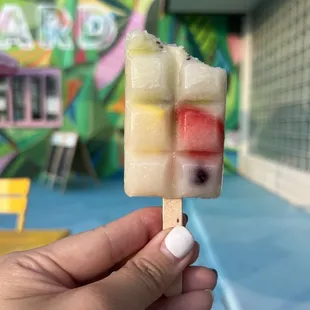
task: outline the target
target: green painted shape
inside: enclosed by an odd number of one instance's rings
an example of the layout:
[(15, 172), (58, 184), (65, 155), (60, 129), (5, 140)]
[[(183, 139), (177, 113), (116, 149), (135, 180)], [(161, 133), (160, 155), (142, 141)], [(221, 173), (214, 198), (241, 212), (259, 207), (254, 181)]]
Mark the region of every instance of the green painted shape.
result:
[(0, 158), (3, 157), (7, 156), (15, 152), (10, 146), (9, 144), (4, 142), (3, 144), (1, 141), (0, 146)]
[(229, 89), (227, 94), (226, 105), (226, 130), (230, 130), (237, 129), (239, 122), (240, 97), (240, 84), (238, 72), (239, 71), (235, 70), (230, 73), (230, 84)]
[(6, 131), (7, 135), (16, 143), (20, 152), (22, 152), (30, 148), (42, 139), (45, 139), (48, 135), (50, 131), (50, 129), (31, 129), (11, 128), (7, 128)]
[(117, 80), (112, 81), (110, 84), (107, 85), (103, 88), (98, 91), (100, 93), (98, 94), (100, 99), (101, 103), (106, 104), (106, 99), (110, 94), (115, 87), (116, 83), (117, 85)]
[(10, 136), (8, 136), (5, 129), (0, 129), (0, 136), (1, 140), (0, 145), (0, 158), (3, 157), (7, 156), (13, 153), (16, 153), (16, 149), (12, 146), (12, 143), (15, 144), (13, 140), (12, 140)]
[(37, 20), (38, 19), (34, 18), (34, 11), (36, 14), (37, 10), (37, 5), (39, 4), (30, 1), (22, 0), (1, 0), (5, 3), (1, 4), (0, 5), (0, 12), (4, 5), (15, 5), (19, 6), (22, 10), (25, 19), (30, 30), (31, 29), (36, 28), (37, 24)]
[[(86, 120), (86, 124), (84, 124), (84, 120), (81, 120), (81, 108), (85, 115), (85, 119), (90, 116), (87, 110), (89, 106), (89, 102), (88, 97), (90, 97), (89, 93), (94, 93), (94, 86), (92, 81), (93, 69), (93, 64), (86, 64), (73, 67), (63, 72), (63, 85), (65, 86), (69, 80), (74, 79), (80, 80), (83, 83), (77, 95), (74, 99), (75, 103), (75, 116), (79, 115), (79, 117), (76, 117), (75, 121), (72, 121), (69, 117), (65, 115), (64, 119), (64, 123), (61, 130), (73, 130), (77, 132), (83, 136), (87, 135), (87, 129), (85, 132), (85, 126), (88, 126), (88, 120)], [(68, 96), (64, 86), (64, 99)], [(87, 87), (91, 87), (88, 91)], [(69, 104), (68, 108), (71, 106)], [(85, 102), (82, 101), (85, 100)]]
[(97, 62), (100, 58), (99, 54), (97, 50), (86, 50), (88, 51), (83, 51), (85, 52), (85, 56), (87, 63), (93, 63)]
[(134, 1), (132, 0), (119, 0), (120, 4), (121, 3), (129, 9), (129, 10), (133, 8), (133, 5)]
[(212, 16), (210, 18), (214, 27), (216, 34), (218, 38), (218, 47), (220, 50), (223, 57), (228, 64), (228, 65), (231, 71), (234, 66), (234, 65), (230, 52), (228, 44), (228, 40), (227, 40), (229, 35), (228, 28), (227, 17), (225, 16), (220, 16), (216, 17)]
[(47, 153), (49, 148), (50, 134), (50, 132), (47, 136), (42, 139), (37, 141), (38, 142), (19, 155), (22, 155), (28, 162), (32, 162), (36, 165), (42, 168), (45, 166), (47, 158)]
[(7, 178), (15, 177), (17, 176), (17, 172), (22, 166), (26, 164), (25, 159), (23, 156), (19, 155), (13, 159), (6, 167), (3, 172), (1, 176), (4, 177), (9, 177)]
[(176, 36), (176, 40), (175, 40), (177, 45), (180, 45), (184, 46), (185, 50), (189, 51), (190, 46), (189, 48), (188, 37), (188, 32), (187, 27), (182, 24), (179, 24), (179, 28)]
[(75, 131), (75, 132), (77, 131), (76, 128), (75, 124), (68, 118), (70, 117), (64, 116), (63, 121), (63, 126), (61, 127), (61, 131)]
[(204, 61), (204, 55), (202, 54), (198, 44), (197, 43), (194, 36), (192, 32), (189, 31), (188, 36), (188, 40), (191, 47), (191, 51), (190, 53), (193, 57), (197, 57), (199, 60)]
[(124, 71), (123, 71), (115, 82), (114, 85), (114, 87), (110, 94), (108, 98), (108, 102), (105, 103), (109, 106), (115, 104), (125, 93), (125, 75)]
[(95, 64), (80, 64), (63, 71), (63, 77), (64, 81), (66, 81), (72, 79), (80, 79), (82, 82), (85, 76), (93, 75), (94, 69)]
[(75, 100), (77, 106), (75, 112), (77, 128), (79, 134), (83, 140), (89, 139), (94, 126), (94, 117), (95, 117), (93, 109), (96, 101), (96, 89), (93, 77), (91, 76), (85, 76), (82, 88), (81, 88), (78, 96)]
[(98, 163), (97, 167), (99, 175), (103, 178), (107, 178), (114, 174), (114, 173), (120, 169), (120, 165), (118, 161), (119, 155), (118, 149), (119, 150), (117, 143), (113, 140), (111, 139), (110, 141), (106, 142), (105, 147), (106, 145), (105, 151), (101, 157), (100, 161), (98, 161)]
[(89, 139), (91, 139), (95, 138), (107, 140), (110, 136), (113, 129), (114, 124), (110, 122), (109, 122), (107, 113), (103, 107), (97, 104), (94, 104), (92, 110), (93, 108), (93, 125), (91, 133), (89, 135)]
[(158, 32), (157, 30), (158, 36), (164, 43), (172, 43), (171, 40), (171, 26), (174, 21), (173, 17), (170, 15), (162, 15), (159, 17), (158, 28)]
[(238, 172), (235, 166), (225, 157), (224, 158), (224, 169), (225, 171), (233, 174), (237, 174)]
[(8, 178), (15, 177), (24, 177), (26, 176), (32, 179), (36, 177), (39, 173), (40, 172), (40, 168), (35, 162), (29, 161), (22, 156), (18, 156), (17, 158), (12, 161), (6, 169), (3, 174), (4, 177), (10, 177)]
[(193, 45), (193, 51), (194, 55), (193, 56), (197, 57), (201, 60), (209, 64), (214, 57), (218, 43), (218, 39), (216, 31), (209, 17), (192, 17), (190, 16), (183, 19), (188, 27), (190, 34), (190, 40)]
[[(60, 68), (64, 69), (69, 68), (74, 65), (75, 61), (75, 57), (76, 47), (76, 46), (71, 50), (64, 51), (58, 48), (53, 49), (51, 57), (51, 65)], [(64, 1), (58, 0), (57, 3), (58, 8), (65, 8), (69, 13), (72, 19), (73, 22), (76, 18), (76, 14), (77, 0), (68, 0)]]
[(118, 77), (114, 79), (114, 81), (104, 87), (103, 89), (99, 90), (99, 96), (101, 104), (105, 106), (109, 105), (114, 104), (115, 101), (118, 100), (121, 95), (124, 94), (125, 90), (125, 71), (123, 70), (119, 75)]
[[(94, 126), (96, 126), (96, 116), (94, 110), (94, 106), (96, 106), (99, 100), (98, 95), (93, 76), (94, 66), (93, 64), (84, 64), (82, 65), (76, 66), (65, 71), (63, 75), (64, 85), (66, 85), (67, 81), (71, 79), (78, 79), (84, 82), (83, 83), (75, 99), (75, 122), (71, 120), (68, 116), (65, 116), (65, 122), (61, 130), (74, 130), (80, 135), (83, 140), (89, 140), (91, 136)], [(100, 114), (101, 110), (96, 112)]]
[(134, 1), (135, 0), (98, 0), (100, 1), (111, 6), (112, 8), (114, 7), (118, 9), (118, 10), (120, 9), (127, 13), (130, 12), (133, 7)]
[(96, 118), (94, 121), (94, 125), (96, 126), (93, 130), (92, 136), (93, 135), (107, 138), (107, 135), (103, 133), (105, 129), (110, 136), (112, 129), (113, 129), (121, 114), (109, 111), (110, 107), (117, 103), (121, 98), (124, 94), (125, 88), (125, 75), (123, 71), (120, 76), (113, 84), (113, 88), (109, 86), (110, 94), (106, 93), (105, 99), (101, 105), (95, 104), (94, 109), (94, 115)]

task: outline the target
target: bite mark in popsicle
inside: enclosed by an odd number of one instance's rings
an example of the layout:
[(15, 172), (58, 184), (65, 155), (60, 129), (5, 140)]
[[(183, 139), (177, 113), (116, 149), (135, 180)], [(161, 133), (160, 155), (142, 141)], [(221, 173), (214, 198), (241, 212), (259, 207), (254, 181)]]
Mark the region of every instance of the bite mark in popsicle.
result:
[(197, 102), (201, 101), (210, 102), (224, 102), (226, 97), (227, 85), (227, 81), (226, 73), (223, 69), (219, 68), (215, 68), (207, 65), (201, 62), (196, 59), (191, 57), (184, 63), (180, 71), (179, 82), (179, 88), (177, 92), (177, 97), (179, 101), (192, 101)]

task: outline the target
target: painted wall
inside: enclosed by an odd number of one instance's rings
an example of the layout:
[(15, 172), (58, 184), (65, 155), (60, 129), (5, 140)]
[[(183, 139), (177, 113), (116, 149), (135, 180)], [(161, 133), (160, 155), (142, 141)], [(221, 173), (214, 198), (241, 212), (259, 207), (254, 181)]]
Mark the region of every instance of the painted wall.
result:
[[(207, 64), (224, 68), (228, 74), (228, 87), (226, 115), (225, 161), (225, 173), (236, 173), (238, 140), (239, 120), (240, 87), (239, 70), (239, 66), (242, 59), (242, 42), (240, 34), (232, 32), (230, 25), (229, 18), (224, 16), (188, 15), (170, 15), (160, 11), (159, 18), (157, 18), (156, 26), (152, 25), (149, 26), (150, 30), (156, 30), (157, 35), (165, 42), (170, 43), (176, 43), (184, 46), (188, 52)], [(161, 8), (159, 5), (159, 12)]]
[[(36, 44), (35, 48), (26, 52), (13, 48), (5, 52), (18, 60), (23, 67), (55, 67), (61, 69), (62, 75), (63, 101), (63, 131), (71, 130), (76, 131), (87, 145), (97, 172), (102, 178), (111, 176), (122, 168), (123, 158), (124, 84), (125, 37), (127, 32), (133, 29), (142, 29), (146, 27), (151, 32), (156, 34), (166, 43), (176, 42), (185, 46), (189, 52), (210, 64), (223, 67), (229, 72), (229, 87), (227, 107), (227, 129), (230, 133), (238, 128), (239, 90), (239, 77), (238, 66), (240, 59), (240, 39), (236, 36), (229, 34), (226, 18), (214, 18), (203, 16), (184, 16), (178, 17), (162, 14), (158, 1), (146, 0), (118, 0), (58, 0), (56, 4), (60, 8), (66, 8), (74, 20), (74, 41), (78, 43), (84, 16), (78, 10), (79, 6), (88, 3), (96, 6), (106, 13), (105, 28), (105, 41), (101, 50), (81, 50), (75, 45), (73, 50), (66, 51), (56, 48), (49, 50), (44, 49)], [(0, 130), (0, 173), (1, 177), (26, 176), (37, 176), (45, 162), (45, 157), (52, 129), (30, 129), (9, 128)], [(14, 0), (13, 2), (21, 7), (32, 33), (38, 26), (33, 16), (38, 3), (25, 0)], [(228, 171), (232, 171), (231, 162), (226, 161)], [(69, 22), (63, 17), (62, 23)]]

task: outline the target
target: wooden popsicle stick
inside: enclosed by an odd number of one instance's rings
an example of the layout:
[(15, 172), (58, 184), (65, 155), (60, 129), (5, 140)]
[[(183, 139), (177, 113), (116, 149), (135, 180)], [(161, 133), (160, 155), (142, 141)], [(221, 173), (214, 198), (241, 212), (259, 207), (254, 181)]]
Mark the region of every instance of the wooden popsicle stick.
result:
[[(163, 230), (173, 227), (178, 226), (182, 226), (183, 224), (183, 216), (182, 203), (182, 199), (169, 199), (163, 198)], [(165, 294), (168, 297), (179, 295), (182, 293), (182, 276), (178, 277), (171, 287), (169, 288)]]

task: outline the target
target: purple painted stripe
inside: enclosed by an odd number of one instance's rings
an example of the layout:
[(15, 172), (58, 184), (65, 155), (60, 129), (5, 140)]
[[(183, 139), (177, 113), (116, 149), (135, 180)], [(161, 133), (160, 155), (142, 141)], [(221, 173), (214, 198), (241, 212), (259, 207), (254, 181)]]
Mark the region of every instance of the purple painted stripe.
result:
[(14, 154), (11, 154), (7, 156), (0, 158), (0, 175), (1, 175), (10, 162), (15, 158), (16, 154), (17, 153), (12, 153)]
[(32, 121), (24, 121), (8, 122), (4, 122), (0, 124), (0, 128), (13, 128), (11, 127), (18, 128), (56, 128), (54, 129), (59, 128), (62, 126), (62, 119), (60, 114), (58, 119), (54, 121), (45, 120), (39, 121), (35, 120), (37, 121), (30, 120)]
[(55, 68), (21, 68), (18, 72), (17, 76), (18, 75), (25, 75), (29, 76), (34, 75), (55, 75), (60, 76), (60, 70)]

